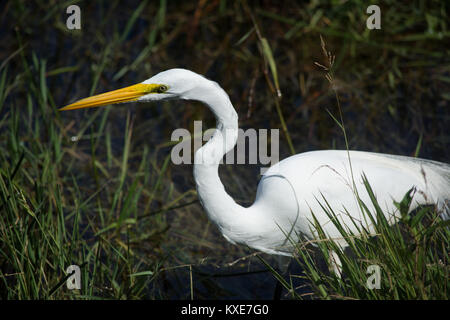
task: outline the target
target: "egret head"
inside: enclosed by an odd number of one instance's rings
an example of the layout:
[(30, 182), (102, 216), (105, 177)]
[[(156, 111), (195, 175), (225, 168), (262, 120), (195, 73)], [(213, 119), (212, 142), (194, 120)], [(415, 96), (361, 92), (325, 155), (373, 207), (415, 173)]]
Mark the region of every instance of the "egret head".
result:
[(70, 110), (103, 106), (113, 104), (137, 101), (153, 101), (173, 99), (190, 99), (199, 93), (194, 92), (199, 88), (199, 84), (203, 82), (212, 82), (193, 72), (185, 69), (171, 69), (160, 73), (144, 81), (144, 82), (116, 90), (93, 96), (83, 99), (59, 109), (62, 110)]

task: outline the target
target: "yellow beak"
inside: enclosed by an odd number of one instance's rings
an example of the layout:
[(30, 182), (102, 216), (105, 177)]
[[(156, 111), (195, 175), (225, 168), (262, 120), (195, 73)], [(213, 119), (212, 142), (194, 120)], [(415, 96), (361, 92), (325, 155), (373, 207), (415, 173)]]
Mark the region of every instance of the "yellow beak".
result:
[(148, 94), (152, 93), (156, 93), (160, 85), (156, 84), (146, 84), (141, 83), (134, 85), (130, 86), (120, 89), (96, 95), (86, 98), (80, 100), (76, 102), (66, 106), (59, 109), (59, 111), (73, 110), (77, 109), (97, 107), (112, 104), (135, 101), (141, 97)]

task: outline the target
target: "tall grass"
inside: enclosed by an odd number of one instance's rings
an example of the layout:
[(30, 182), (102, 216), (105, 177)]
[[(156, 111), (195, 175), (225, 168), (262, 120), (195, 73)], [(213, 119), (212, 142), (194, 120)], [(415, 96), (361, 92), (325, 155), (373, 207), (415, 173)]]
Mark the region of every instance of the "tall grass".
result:
[[(340, 233), (339, 239), (330, 238), (316, 218), (313, 211), (312, 231), (319, 236), (315, 240), (292, 244), (295, 248), (295, 261), (304, 271), (302, 275), (290, 275), (290, 277), (307, 280), (306, 293), (299, 294), (297, 288), (283, 278), (282, 274), (269, 267), (273, 274), (293, 298), (324, 299), (440, 299), (447, 300), (450, 293), (448, 282), (449, 276), (450, 221), (443, 221), (440, 213), (432, 206), (424, 206), (410, 213), (410, 208), (414, 197), (415, 187), (408, 191), (400, 202), (393, 201), (398, 210), (397, 219), (393, 221), (386, 219), (393, 213), (383, 212), (365, 175), (361, 177), (372, 205), (362, 202), (356, 187), (353, 173), (347, 133), (343, 118), (340, 100), (333, 74), (335, 57), (326, 47), (325, 40), (320, 36), (321, 46), (326, 65), (316, 62), (314, 63), (326, 72), (325, 77), (330, 84), (336, 100), (339, 117), (335, 117), (328, 109), (329, 114), (342, 131), (347, 152), (355, 199), (358, 203), (367, 224), (363, 224), (355, 219), (347, 212), (356, 231), (350, 231), (348, 226), (341, 223), (339, 216), (324, 197), (317, 199), (326, 215)], [(318, 259), (325, 258), (327, 268), (319, 268)], [(415, 155), (419, 154), (422, 137), (416, 147)], [(349, 244), (343, 248), (342, 240)], [(340, 261), (338, 263), (333, 255), (337, 255)], [(375, 212), (370, 211), (371, 207), (375, 208)]]
[[(112, 150), (111, 134), (107, 125), (109, 110), (98, 111), (85, 118), (82, 125), (74, 134), (72, 129), (74, 122), (64, 125), (47, 82), (49, 77), (74, 70), (65, 68), (48, 73), (46, 60), (38, 58), (33, 52), (29, 57), (22, 50), (19, 55), (24, 70), (14, 78), (8, 72), (8, 64), (3, 70), (0, 79), (0, 109), (8, 102), (8, 110), (2, 113), (0, 124), (2, 139), (0, 151), (0, 297), (6, 299), (77, 299), (161, 297), (158, 292), (153, 292), (151, 284), (162, 267), (162, 258), (158, 253), (147, 256), (136, 253), (135, 248), (150, 242), (155, 243), (163, 239), (167, 224), (164, 213), (174, 208), (183, 208), (187, 199), (187, 205), (191, 204), (195, 192), (178, 193), (169, 183), (163, 183), (168, 165), (168, 157), (162, 164), (149, 155), (148, 147), (144, 147), (142, 153), (132, 154), (133, 119), (129, 112), (124, 120), (124, 128), (121, 145), (122, 152), (117, 156)], [(69, 265), (80, 265), (82, 282), (81, 290), (66, 290), (67, 277), (66, 270)], [(20, 98), (6, 100), (7, 95), (20, 84)], [(161, 195), (168, 201), (165, 205), (155, 206), (154, 200), (160, 201)], [(94, 76), (92, 87), (93, 92), (100, 76)], [(136, 163), (131, 177), (129, 166), (131, 161)]]
[[(368, 32), (365, 28), (365, 1), (346, 2), (312, 1), (307, 4), (293, 2), (287, 5), (222, 1), (179, 2), (159, 1), (78, 1), (82, 15), (82, 29), (70, 31), (65, 26), (67, 2), (3, 1), (0, 19), (0, 226), (0, 297), (11, 299), (188, 298), (271, 297), (272, 283), (260, 290), (260, 284), (273, 279), (260, 271), (257, 280), (247, 280), (255, 269), (261, 267), (253, 251), (226, 243), (209, 221), (198, 203), (190, 166), (173, 166), (168, 157), (171, 145), (170, 134), (176, 128), (192, 128), (192, 120), (203, 119), (208, 126), (214, 126), (214, 117), (196, 103), (118, 107), (61, 114), (56, 109), (79, 98), (142, 81), (161, 70), (183, 66), (217, 81), (229, 94), (239, 114), (242, 128), (281, 128), (283, 133), (280, 149), (281, 159), (295, 152), (344, 147), (405, 154), (417, 147), (415, 154), (443, 161), (448, 159), (448, 138), (446, 104), (449, 100), (448, 21), (447, 2), (431, 5), (424, 2), (388, 1), (383, 8), (382, 32)], [(335, 76), (334, 80), (339, 89), (346, 126), (353, 135), (345, 142), (322, 106), (335, 102), (313, 62), (320, 52), (317, 40), (320, 32), (332, 44), (339, 44), (335, 65), (346, 72)], [(241, 204), (251, 204), (256, 190), (259, 169), (254, 166), (221, 166), (221, 175), (228, 192)], [(73, 263), (81, 267), (82, 290), (68, 290), (65, 286), (66, 268)]]
[[(124, 153), (120, 162), (114, 156), (110, 162), (116, 162), (120, 172), (119, 178), (109, 177), (106, 182), (99, 183), (98, 175), (107, 174), (95, 156), (96, 141), (95, 136), (101, 136), (103, 128), (91, 133), (90, 144), (94, 183), (98, 183), (96, 191), (89, 195), (82, 195), (85, 188), (79, 185), (82, 180), (75, 170), (69, 171), (61, 165), (65, 160), (68, 167), (75, 166), (72, 155), (77, 154), (67, 144), (65, 134), (60, 122), (51, 120), (52, 117), (58, 119), (51, 95), (46, 86), (45, 77), (40, 77), (45, 71), (45, 62), (35, 58), (27, 70), (29, 75), (27, 88), (29, 105), (12, 107), (1, 125), (8, 127), (7, 143), (3, 144), (0, 158), (2, 165), (0, 169), (0, 208), (1, 212), (0, 227), (0, 297), (10, 299), (93, 298), (98, 297), (131, 298), (140, 296), (142, 290), (147, 289), (152, 277), (138, 277), (132, 275), (144, 267), (156, 274), (158, 264), (138, 260), (134, 256), (131, 242), (135, 239), (137, 212), (137, 203), (142, 195), (142, 182), (150, 179), (146, 161), (142, 161), (139, 171), (141, 175), (124, 191), (129, 142), (131, 135), (131, 124), (128, 118), (124, 139)], [(82, 273), (82, 290), (65, 291), (66, 268), (73, 264), (80, 265)], [(39, 108), (31, 108), (31, 102), (37, 98)], [(27, 122), (19, 121), (24, 118), (33, 119)], [(147, 233), (139, 233), (139, 237), (144, 237)], [(47, 119), (42, 122), (34, 119)]]
[[(358, 221), (353, 221), (355, 226), (359, 226), (357, 232), (351, 232), (339, 221), (337, 213), (327, 203), (326, 198), (318, 199), (324, 212), (340, 232), (339, 240), (346, 239), (348, 247), (343, 248), (336, 239), (329, 238), (320, 224), (315, 223), (314, 228), (319, 236), (316, 240), (296, 245), (295, 262), (302, 267), (304, 273), (290, 275), (290, 279), (302, 279), (304, 286), (300, 295), (298, 288), (291, 285), (292, 281), (284, 280), (281, 274), (272, 269), (272, 271), (281, 282), (291, 297), (299, 299), (436, 299), (448, 300), (450, 294), (449, 281), (449, 256), (450, 236), (449, 221), (443, 221), (433, 206), (421, 207), (413, 212), (409, 212), (415, 190), (410, 189), (399, 203), (395, 202), (399, 212), (397, 222), (393, 226), (386, 218), (388, 214), (382, 211), (367, 178), (363, 175), (365, 190), (370, 196), (371, 205), (375, 208), (375, 212), (370, 212), (368, 203), (361, 203), (366, 217), (370, 222), (370, 229), (360, 225)], [(329, 252), (336, 252), (342, 263), (342, 272), (341, 276), (332, 271), (334, 266)]]

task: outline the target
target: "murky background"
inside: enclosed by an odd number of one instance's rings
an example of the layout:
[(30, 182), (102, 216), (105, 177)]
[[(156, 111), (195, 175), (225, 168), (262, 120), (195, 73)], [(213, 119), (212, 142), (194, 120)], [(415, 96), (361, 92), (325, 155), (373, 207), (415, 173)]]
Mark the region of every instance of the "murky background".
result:
[[(381, 30), (367, 30), (364, 1), (257, 2), (223, 1), (182, 2), (150, 1), (82, 1), (75, 3), (81, 8), (81, 30), (67, 30), (67, 2), (3, 1), (0, 12), (0, 72), (5, 72), (6, 94), (2, 95), (0, 138), (3, 153), (2, 166), (12, 168), (20, 157), (20, 148), (12, 148), (14, 140), (27, 151), (23, 167), (30, 172), (18, 175), (31, 199), (37, 194), (31, 183), (35, 178), (50, 198), (56, 193), (48, 180), (38, 178), (45, 168), (55, 173), (52, 185), (60, 189), (68, 231), (78, 224), (80, 233), (71, 252), (82, 261), (88, 261), (87, 272), (94, 296), (127, 298), (200, 299), (272, 299), (276, 280), (252, 250), (228, 244), (207, 217), (197, 200), (191, 165), (175, 165), (170, 162), (171, 133), (179, 127), (193, 132), (193, 120), (203, 120), (203, 129), (215, 126), (213, 115), (199, 103), (177, 101), (153, 104), (131, 104), (61, 113), (56, 109), (80, 98), (140, 82), (163, 70), (177, 67), (190, 69), (218, 82), (229, 95), (239, 115), (241, 129), (280, 128), (280, 160), (292, 154), (275, 106), (278, 100), (295, 153), (313, 150), (346, 148), (342, 132), (329, 114), (338, 115), (336, 99), (324, 72), (315, 62), (325, 64), (320, 41), (321, 34), (335, 58), (333, 73), (351, 149), (421, 157), (445, 162), (449, 161), (450, 46), (448, 24), (448, 3), (433, 1), (386, 1), (380, 4), (382, 16)], [(220, 166), (220, 175), (227, 190), (238, 203), (247, 206), (254, 200), (261, 165), (235, 165)], [(279, 101), (274, 91), (275, 81), (255, 28), (269, 44), (274, 58), (282, 97)], [(50, 150), (53, 168), (38, 164), (45, 150)], [(129, 281), (129, 275), (151, 270), (151, 274), (136, 276), (127, 289), (116, 289)], [(105, 262), (94, 274), (94, 256)], [(267, 255), (260, 256), (276, 267), (276, 259)], [(62, 137), (61, 145), (52, 144), (54, 135)], [(55, 212), (49, 204), (47, 214)]]

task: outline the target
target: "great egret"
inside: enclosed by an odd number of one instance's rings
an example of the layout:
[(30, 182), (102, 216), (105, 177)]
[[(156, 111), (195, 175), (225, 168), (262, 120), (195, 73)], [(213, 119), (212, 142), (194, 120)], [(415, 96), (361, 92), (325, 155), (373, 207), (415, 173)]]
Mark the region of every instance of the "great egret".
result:
[(304, 239), (314, 239), (317, 235), (312, 225), (313, 213), (328, 236), (345, 246), (345, 239), (340, 239), (340, 233), (325, 213), (319, 202), (324, 196), (341, 221), (351, 232), (358, 232), (352, 220), (363, 224), (367, 222), (355, 196), (356, 191), (363, 202), (374, 210), (361, 178), (362, 172), (366, 175), (384, 212), (392, 218), (398, 212), (392, 200), (400, 201), (408, 190), (414, 186), (418, 189), (414, 196), (411, 211), (419, 205), (436, 203), (444, 218), (448, 218), (450, 212), (448, 204), (450, 197), (450, 165), (434, 161), (408, 157), (366, 152), (328, 150), (302, 153), (289, 157), (268, 169), (259, 183), (254, 204), (247, 208), (240, 206), (227, 194), (218, 174), (219, 160), (236, 145), (238, 129), (238, 116), (227, 94), (217, 83), (191, 71), (183, 69), (172, 69), (160, 73), (141, 83), (124, 88), (82, 99), (59, 110), (71, 110), (134, 101), (142, 102), (175, 99), (196, 100), (205, 104), (216, 115), (217, 129), (211, 139), (194, 154), (194, 176), (200, 201), (209, 217), (217, 226), (225, 238), (232, 243), (242, 244), (270, 254), (291, 255), (293, 250), (292, 242), (287, 240), (288, 234), (294, 242)]

